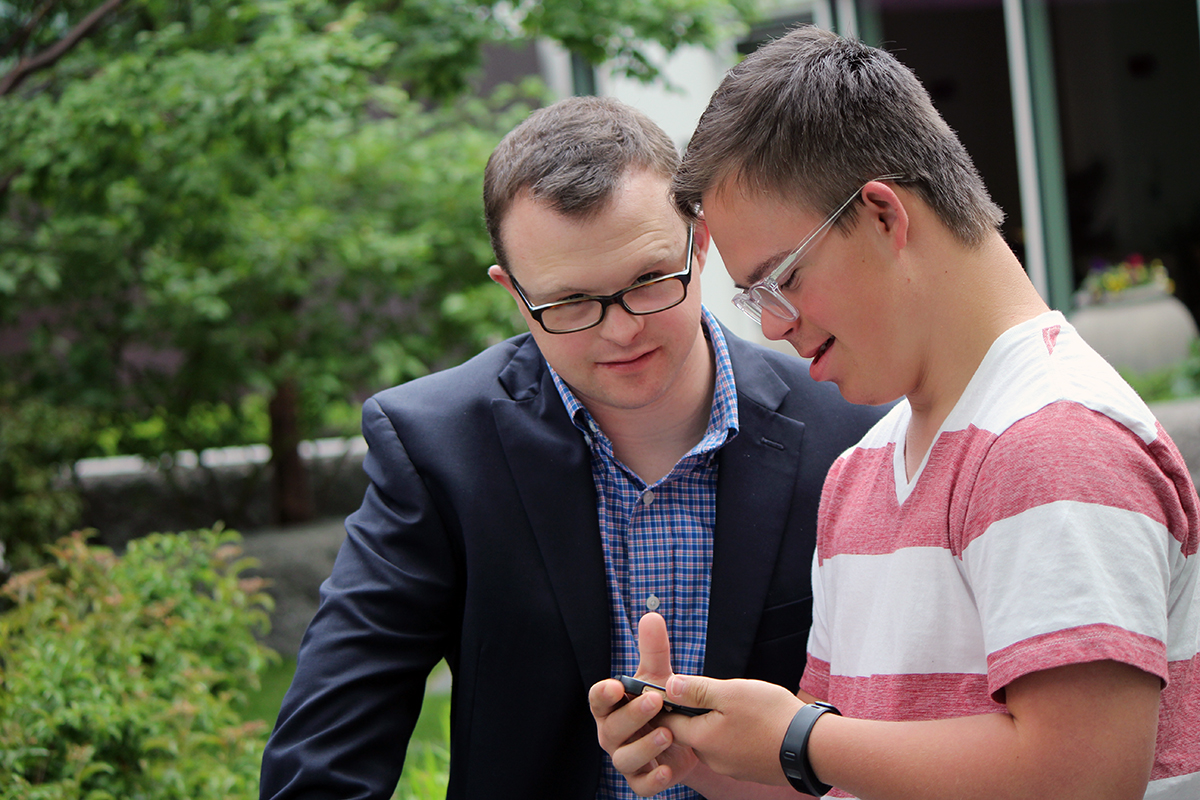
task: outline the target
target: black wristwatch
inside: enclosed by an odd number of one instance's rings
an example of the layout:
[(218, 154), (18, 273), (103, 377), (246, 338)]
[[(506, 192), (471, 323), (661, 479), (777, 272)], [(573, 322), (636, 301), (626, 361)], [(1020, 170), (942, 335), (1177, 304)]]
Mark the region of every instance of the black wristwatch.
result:
[(819, 798), (828, 793), (833, 786), (820, 782), (813, 769), (807, 753), (808, 742), (812, 729), (818, 719), (825, 713), (841, 714), (832, 704), (818, 701), (801, 707), (794, 716), (783, 739), (780, 751), (780, 763), (790, 784), (797, 790)]

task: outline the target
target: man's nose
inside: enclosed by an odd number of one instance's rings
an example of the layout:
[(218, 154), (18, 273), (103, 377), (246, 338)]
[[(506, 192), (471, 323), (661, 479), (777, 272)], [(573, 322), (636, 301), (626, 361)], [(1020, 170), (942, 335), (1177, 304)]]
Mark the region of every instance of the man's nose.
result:
[(761, 326), (763, 334), (767, 339), (777, 341), (784, 340), (794, 330), (799, 327), (800, 322), (799, 318), (792, 321), (777, 315), (768, 308), (764, 308), (761, 315)]
[(605, 338), (615, 342), (628, 343), (641, 332), (645, 324), (645, 315), (635, 315), (629, 312), (619, 301), (609, 306), (599, 328), (601, 335)]

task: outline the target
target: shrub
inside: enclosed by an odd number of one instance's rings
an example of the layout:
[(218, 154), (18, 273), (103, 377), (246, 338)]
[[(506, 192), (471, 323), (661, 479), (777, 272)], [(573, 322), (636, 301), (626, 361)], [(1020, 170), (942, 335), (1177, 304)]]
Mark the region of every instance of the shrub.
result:
[[(442, 696), (432, 697), (427, 694), (413, 739), (409, 743), (403, 771), (392, 800), (431, 800), (445, 797), (449, 782), (450, 752), (449, 748), (450, 728), (450, 698)], [(417, 734), (425, 721), (431, 735), (427, 738), (418, 738)]]
[(408, 748), (404, 770), (396, 791), (393, 796), (393, 800), (432, 800), (445, 797), (449, 782), (449, 747), (443, 742), (412, 742)]
[(253, 633), (267, 625), (271, 599), (262, 590), (262, 581), (240, 576), (252, 562), (241, 558), (238, 534), (217, 529), (181, 534), (156, 534), (131, 542), (123, 556), (87, 543), (85, 534), (75, 534), (50, 547), (52, 564), (13, 576), (0, 590), (12, 606), (0, 619), (0, 799), (5, 800), (248, 800), (256, 795), (266, 723), (244, 721), (234, 709), (258, 683), (258, 673), (275, 655), (257, 642)]
[(1162, 402), (1182, 398), (1193, 397), (1200, 394), (1200, 339), (1194, 339), (1191, 345), (1189, 356), (1180, 363), (1158, 370), (1142, 373), (1133, 373), (1126, 370), (1119, 371), (1124, 378), (1146, 403)]
[(89, 421), (82, 411), (60, 408), (35, 399), (18, 399), (16, 387), (0, 384), (0, 548), (0, 568), (6, 559), (15, 569), (27, 569), (40, 563), (44, 546), (70, 532), (79, 519), (83, 502), (64, 474), (72, 462), (86, 452)]

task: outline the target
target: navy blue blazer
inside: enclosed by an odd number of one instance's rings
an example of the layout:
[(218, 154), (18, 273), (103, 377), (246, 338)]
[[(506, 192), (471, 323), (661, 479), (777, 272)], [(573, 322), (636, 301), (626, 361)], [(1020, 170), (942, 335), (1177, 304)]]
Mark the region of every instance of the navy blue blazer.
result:
[[(363, 431), (370, 448), (364, 466), (371, 480), (361, 508), (346, 520), (347, 537), (321, 590), (321, 603), (301, 643), (297, 671), (263, 758), (261, 798), (391, 798), (431, 669), (444, 657), (453, 671), (450, 798), (594, 799), (604, 757), (586, 701), (590, 685), (610, 676), (610, 627), (604, 565), (588, 446), (569, 419), (540, 351), (527, 333), (490, 348), (465, 364), (379, 393), (364, 404)], [(796, 689), (803, 669), (811, 612), (810, 573), (820, 492), (829, 465), (882, 415), (882, 409), (847, 404), (832, 385), (813, 382), (802, 359), (738, 339), (725, 331), (737, 385), (740, 432), (719, 454), (717, 510), (704, 673), (716, 677), (756, 677)]]

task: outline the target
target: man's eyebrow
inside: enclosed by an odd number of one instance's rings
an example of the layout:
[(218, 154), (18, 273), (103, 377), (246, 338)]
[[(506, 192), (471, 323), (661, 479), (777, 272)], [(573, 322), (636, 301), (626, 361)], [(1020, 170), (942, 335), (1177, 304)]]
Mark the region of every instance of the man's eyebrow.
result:
[[(642, 276), (650, 273), (661, 272), (665, 269), (668, 262), (672, 260), (673, 255), (666, 255), (639, 267), (629, 282), (614, 291), (620, 291), (637, 284)], [(578, 286), (564, 286), (541, 294), (545, 297), (551, 297), (556, 296), (564, 298), (570, 298), (578, 295), (588, 297), (607, 296), (610, 292), (599, 292), (595, 288), (585, 289)], [(560, 301), (544, 300), (543, 303), (535, 303), (535, 305)]]
[(759, 263), (750, 273), (747, 284), (743, 285), (735, 282), (735, 288), (743, 291), (757, 283), (763, 279), (782, 263), (786, 258), (792, 254), (793, 250), (779, 252), (768, 257)]

